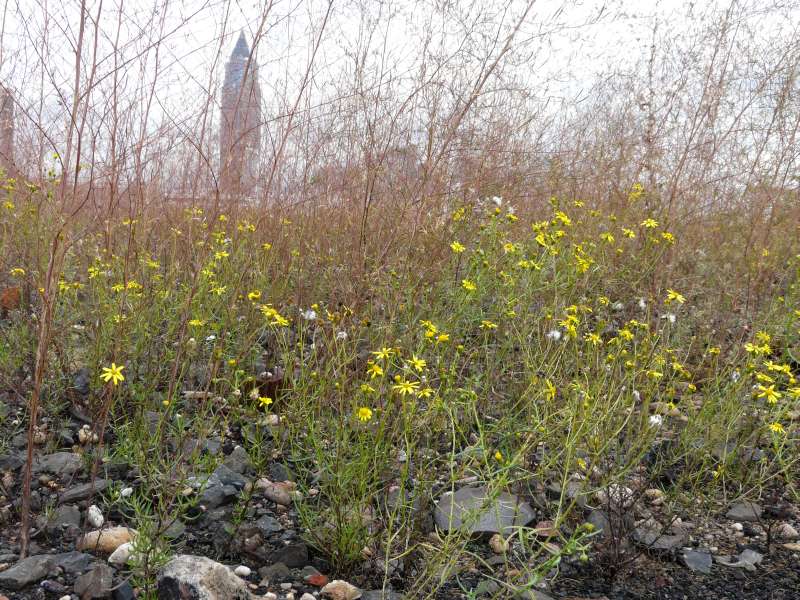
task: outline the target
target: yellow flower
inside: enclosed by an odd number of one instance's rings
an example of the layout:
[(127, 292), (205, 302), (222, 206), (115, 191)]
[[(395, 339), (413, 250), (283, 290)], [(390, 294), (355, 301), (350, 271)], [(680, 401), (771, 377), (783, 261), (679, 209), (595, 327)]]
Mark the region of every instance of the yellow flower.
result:
[(626, 228), (622, 228), (623, 235), (628, 238), (633, 240), (636, 236), (635, 232), (633, 230)]
[(386, 347), (382, 347), (379, 351), (373, 351), (372, 354), (379, 360), (385, 360), (390, 358), (394, 354), (394, 350)]
[(409, 364), (415, 368), (419, 373), (425, 368), (427, 364), (425, 360), (417, 357), (414, 355), (410, 361), (409, 359)]
[(459, 254), (465, 252), (465, 248), (462, 244), (457, 241), (453, 241), (450, 245), (450, 247), (454, 253)]
[(666, 241), (671, 244), (674, 243), (675, 239), (673, 234), (669, 232), (662, 232), (661, 237)]
[(475, 283), (468, 279), (463, 279), (462, 282), (462, 287), (466, 290), (470, 292), (474, 291), (478, 288), (477, 287)]
[(685, 302), (685, 297), (678, 292), (672, 289), (667, 289), (667, 296), (665, 300), (665, 304), (669, 304), (673, 301), (676, 301), (677, 303), (682, 304)]
[(373, 362), (370, 362), (367, 371), (371, 379), (382, 376), (384, 375), (384, 371), (380, 366)]
[(258, 399), (260, 405), (266, 409), (270, 408), (269, 407), (273, 402), (273, 400), (269, 397), (264, 397), (260, 396)]
[(655, 228), (659, 225), (657, 221), (651, 218), (648, 218), (643, 221), (640, 225), (643, 227), (650, 229)]
[(373, 411), (368, 407), (360, 407), (357, 411), (357, 418), (362, 422), (366, 422), (371, 419), (373, 415)]
[(501, 463), (505, 460), (504, 459), (502, 452), (498, 449), (494, 454), (494, 456), (495, 460)]
[(755, 336), (758, 341), (764, 344), (768, 344), (771, 340), (771, 336), (768, 332), (761, 330), (763, 331), (758, 331)]
[(602, 343), (602, 340), (600, 336), (596, 333), (590, 333), (586, 335), (584, 339), (588, 342), (592, 344), (593, 346), (597, 346), (598, 344)]
[(10, 270), (10, 275), (13, 276), (24, 276), (26, 271), (22, 268), (17, 267), (19, 268), (14, 268)]
[(125, 368), (124, 365), (117, 366), (113, 361), (110, 367), (103, 367), (101, 377), (105, 382), (111, 382), (115, 387), (119, 382), (124, 381), (125, 378), (122, 374), (122, 370)]
[(436, 340), (436, 344), (449, 342), (450, 338), (449, 334), (445, 333), (441, 333), (437, 336)]
[(547, 400), (551, 401), (556, 397), (557, 389), (549, 379), (546, 379), (545, 382), (546, 393), (545, 394)]
[(250, 301), (256, 301), (260, 299), (261, 297), (261, 291), (259, 290), (255, 290), (250, 292), (249, 292), (247, 296)]
[(426, 387), (417, 392), (417, 396), (421, 398), (427, 398), (431, 397), (434, 393), (434, 391), (431, 387)]
[(393, 385), (392, 389), (397, 392), (402, 396), (415, 393), (420, 384), (417, 382), (411, 382), (407, 380), (400, 379), (397, 384)]
[(498, 325), (495, 323), (489, 320), (482, 320), (480, 327), (482, 329), (490, 330), (493, 329), (497, 329)]
[(262, 244), (262, 248), (264, 251), (268, 251), (272, 248), (272, 244), (267, 242)]
[(771, 404), (775, 404), (782, 396), (782, 394), (774, 389), (774, 385), (765, 386), (763, 385), (758, 385), (757, 388), (758, 392), (757, 397), (760, 398), (764, 398), (767, 403)]
[(769, 426), (770, 431), (777, 434), (785, 434), (785, 432), (784, 428), (781, 423), (777, 422), (772, 422)]
[(601, 239), (606, 242), (610, 244), (614, 244), (615, 240), (614, 236), (609, 232), (605, 232), (600, 235)]
[(205, 321), (196, 318), (189, 321), (188, 320), (188, 325), (194, 327), (201, 327), (205, 325)]

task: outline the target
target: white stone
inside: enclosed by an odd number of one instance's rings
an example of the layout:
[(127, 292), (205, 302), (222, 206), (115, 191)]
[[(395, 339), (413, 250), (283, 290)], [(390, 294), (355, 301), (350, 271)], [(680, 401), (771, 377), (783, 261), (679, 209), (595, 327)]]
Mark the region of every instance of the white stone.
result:
[(263, 597), (264, 600), (277, 600), (278, 596), (274, 593), (270, 592), (267, 592)]
[(300, 598), (300, 600), (316, 600), (316, 599), (313, 595), (308, 593), (304, 593)]
[(332, 581), (322, 588), (321, 593), (325, 597), (332, 598), (332, 600), (356, 600), (361, 598), (363, 592), (348, 582), (341, 580)]
[(129, 542), (122, 544), (115, 550), (111, 554), (108, 559), (109, 563), (117, 567), (122, 567), (126, 565), (132, 552), (133, 544)]
[(250, 568), (244, 565), (240, 565), (235, 568), (234, 572), (237, 576), (245, 578), (250, 576), (252, 572)]
[(132, 487), (126, 487), (121, 490), (120, 495), (121, 497), (125, 498), (130, 497), (133, 493), (134, 491)]
[(784, 523), (778, 528), (777, 533), (781, 538), (790, 540), (797, 539), (800, 535), (797, 530), (790, 523)]
[(91, 505), (87, 510), (87, 521), (92, 528), (97, 529), (102, 527), (104, 523), (104, 517), (100, 509), (95, 505)]

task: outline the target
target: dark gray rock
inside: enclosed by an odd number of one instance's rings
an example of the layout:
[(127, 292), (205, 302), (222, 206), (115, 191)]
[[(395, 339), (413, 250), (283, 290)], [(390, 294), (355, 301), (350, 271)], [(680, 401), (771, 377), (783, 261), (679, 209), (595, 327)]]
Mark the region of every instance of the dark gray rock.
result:
[(106, 489), (110, 484), (109, 480), (101, 479), (96, 479), (93, 485), (91, 482), (73, 487), (63, 493), (59, 499), (59, 504), (63, 504), (85, 500), (94, 495)]
[(14, 471), (22, 467), (26, 463), (20, 455), (13, 453), (1, 455), (0, 458), (0, 471), (8, 471), (6, 470)]
[(126, 581), (124, 581), (115, 588), (113, 592), (113, 600), (135, 600), (136, 596), (133, 589), (130, 584)]
[(736, 521), (746, 521), (755, 522), (759, 521), (763, 510), (759, 504), (748, 501), (744, 501), (733, 504), (726, 514), (726, 518)]
[(71, 452), (58, 452), (51, 454), (34, 458), (32, 470), (34, 474), (43, 473), (49, 473), (57, 475), (72, 475), (81, 470), (83, 463), (82, 457)]
[(284, 529), (279, 522), (273, 517), (268, 515), (264, 515), (255, 522), (254, 526), (265, 538), (274, 533), (280, 532)]
[(292, 573), (288, 566), (281, 562), (278, 562), (271, 565), (263, 567), (258, 570), (259, 576), (267, 580), (272, 584), (278, 584), (292, 579)]
[(85, 367), (76, 372), (73, 378), (73, 389), (82, 396), (87, 396), (90, 391), (90, 385), (89, 372)]
[(534, 519), (535, 513), (528, 503), (511, 494), (502, 492), (491, 498), (487, 487), (464, 487), (454, 493), (446, 492), (439, 500), (434, 512), (434, 518), (437, 526), (445, 531), (462, 530), (472, 533), (483, 532), (502, 533), (507, 534), (512, 532), (515, 527), (524, 526)]
[(405, 595), (389, 590), (374, 590), (370, 591), (362, 592), (361, 600), (405, 600)]
[(684, 550), (682, 554), (682, 558), (685, 565), (692, 571), (698, 571), (705, 574), (710, 574), (713, 561), (711, 554), (704, 552), (692, 550)]
[(252, 471), (253, 467), (248, 454), (246, 450), (240, 446), (236, 446), (230, 454), (226, 458), (223, 464), (229, 469), (239, 474), (244, 474)]
[(69, 504), (58, 506), (47, 521), (46, 528), (49, 534), (59, 533), (65, 530), (71, 530), (74, 534), (80, 529), (81, 515), (79, 508), (75, 505)]
[(309, 561), (307, 544), (298, 542), (286, 546), (273, 551), (268, 558), (269, 562), (276, 563), (280, 562), (291, 568), (299, 568), (305, 566)]
[(601, 510), (592, 510), (587, 518), (587, 522), (593, 526), (595, 530), (599, 532), (604, 537), (608, 537), (612, 535), (612, 529), (610, 520), (606, 512)]
[(230, 568), (205, 557), (189, 555), (179, 555), (170, 560), (158, 575), (157, 596), (159, 600), (250, 600), (254, 597), (248, 590), (246, 582), (234, 574)]
[(74, 585), (74, 592), (83, 600), (90, 600), (106, 598), (110, 597), (112, 593), (114, 572), (111, 567), (106, 564), (100, 563), (91, 570), (84, 574), (76, 578)]
[(292, 476), (288, 468), (284, 464), (280, 463), (271, 463), (269, 466), (269, 479), (276, 482), (293, 481)]
[(53, 569), (52, 555), (37, 555), (21, 560), (7, 570), (0, 572), (0, 589), (19, 590), (46, 577)]
[(58, 554), (52, 556), (53, 564), (68, 574), (78, 574), (86, 571), (93, 560), (91, 555), (77, 551), (72, 551)]
[(643, 527), (639, 527), (633, 530), (633, 540), (639, 545), (651, 550), (670, 552), (686, 544), (688, 540), (688, 536), (685, 532), (681, 530), (676, 534), (668, 534), (655, 529), (651, 529)]

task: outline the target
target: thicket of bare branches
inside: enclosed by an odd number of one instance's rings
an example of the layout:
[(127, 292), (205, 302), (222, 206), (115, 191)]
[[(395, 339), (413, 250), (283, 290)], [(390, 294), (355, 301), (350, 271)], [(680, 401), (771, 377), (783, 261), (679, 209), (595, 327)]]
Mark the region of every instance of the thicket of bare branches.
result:
[[(553, 193), (613, 204), (634, 181), (641, 181), (665, 218), (683, 218), (715, 209), (752, 209), (761, 216), (795, 196), (798, 168), (798, 3), (738, 1), (629, 14), (626, 2), (578, 8), (551, 2), (340, 2), (323, 0), (295, 5), (272, 1), (247, 17), (249, 38), (259, 62), (264, 96), (260, 187), (251, 195), (268, 216), (281, 206), (342, 207), (360, 215), (362, 246), (367, 222), (383, 204), (407, 224), (448, 199), (496, 194), (536, 204)], [(16, 101), (16, 164), (26, 178), (60, 177), (60, 202), (101, 218), (110, 210), (133, 211), (172, 200), (197, 204), (218, 204), (218, 131), (221, 70), (235, 39), (239, 5), (204, 2), (105, 3), (85, 1), (64, 4), (6, 2), (3, 9), (1, 79)], [(607, 67), (591, 57), (603, 43), (616, 48)]]

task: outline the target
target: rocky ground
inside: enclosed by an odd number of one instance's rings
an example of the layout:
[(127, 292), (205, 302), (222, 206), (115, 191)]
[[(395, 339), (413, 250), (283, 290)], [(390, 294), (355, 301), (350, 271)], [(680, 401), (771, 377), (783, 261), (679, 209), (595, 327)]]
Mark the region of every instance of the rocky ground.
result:
[[(493, 580), (519, 582), (521, 549), (501, 536), (517, 525), (535, 526), (542, 541), (557, 550), (559, 536), (547, 516), (561, 490), (555, 483), (502, 494), (473, 524), (461, 524), (462, 515), (487, 503), (487, 491), (480, 481), (464, 481), (454, 493), (443, 491), (428, 512), (428, 534), (434, 542), (438, 531), (468, 526), (474, 535), (468, 559), (452, 572), (438, 596), (442, 598), (492, 597), (645, 599), (672, 600), (697, 598), (764, 599), (800, 599), (800, 510), (778, 497), (769, 506), (739, 501), (710, 513), (704, 520), (666, 516), (663, 492), (655, 488), (637, 490), (635, 477), (630, 488), (619, 486), (585, 504), (584, 515), (596, 532), (588, 561), (573, 555), (560, 563), (552, 583), (514, 594)], [(257, 477), (243, 448), (234, 439), (202, 441), (208, 454), (225, 458), (209, 477), (196, 477), (184, 494), (197, 496), (196, 508), (181, 519), (164, 525), (177, 553), (158, 573), (158, 598), (267, 598), (288, 600), (401, 598), (419, 571), (412, 561), (393, 565), (390, 574), (367, 555), (361, 569), (344, 577), (306, 542), (293, 500), (298, 493), (291, 468), (278, 458), (269, 465), (268, 477)], [(0, 599), (132, 599), (138, 595), (129, 576), (136, 532), (112, 499), (132, 493), (139, 481), (135, 465), (106, 462), (92, 479), (85, 451), (97, 440), (78, 418), (48, 437), (48, 452), (39, 453), (33, 464), (33, 541), (28, 558), (19, 561), (19, 494), (24, 454), (24, 436), (13, 432), (14, 414), (7, 414), (5, 431), (11, 443), (0, 456)], [(251, 501), (244, 506), (238, 501), (247, 490), (254, 490)], [(573, 480), (566, 495), (578, 489), (581, 478)], [(612, 535), (623, 526), (630, 532), (624, 536)]]

